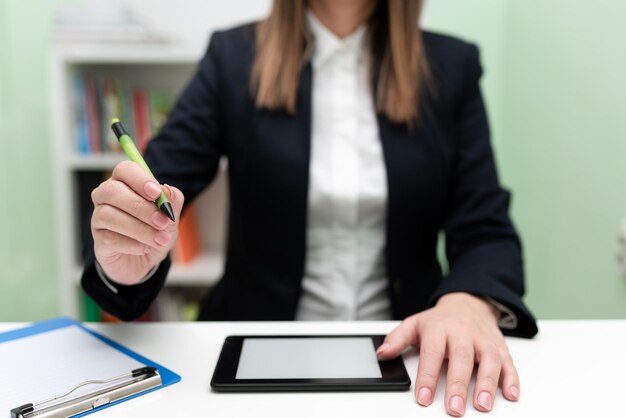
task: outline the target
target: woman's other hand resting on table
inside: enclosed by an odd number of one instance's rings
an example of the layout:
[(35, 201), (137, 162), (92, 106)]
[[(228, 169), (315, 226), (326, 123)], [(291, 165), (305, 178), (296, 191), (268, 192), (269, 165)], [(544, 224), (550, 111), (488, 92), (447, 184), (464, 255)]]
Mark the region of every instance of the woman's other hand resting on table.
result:
[(447, 412), (454, 416), (462, 416), (465, 411), (469, 385), (475, 364), (479, 364), (472, 403), (478, 411), (488, 412), (492, 409), (497, 389), (499, 385), (505, 397), (511, 401), (519, 400), (520, 388), (519, 378), (503, 336), (498, 326), (499, 311), (491, 304), (483, 299), (466, 293), (451, 293), (441, 297), (436, 306), (407, 318), (386, 337), (384, 344), (380, 346), (377, 352), (379, 359), (383, 359), (395, 357), (408, 347), (414, 345), (419, 347), (419, 363), (415, 385), (415, 399), (421, 406), (428, 406), (432, 403), (444, 358), (448, 359), (447, 381), (444, 401)]

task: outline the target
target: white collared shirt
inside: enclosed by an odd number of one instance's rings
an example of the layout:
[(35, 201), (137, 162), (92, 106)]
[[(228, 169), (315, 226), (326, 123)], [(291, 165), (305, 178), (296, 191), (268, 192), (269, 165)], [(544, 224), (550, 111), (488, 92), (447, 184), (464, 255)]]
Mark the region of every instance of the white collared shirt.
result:
[(384, 254), (386, 219), (387, 181), (380, 138), (367, 70), (367, 57), (363, 46), (366, 28), (361, 27), (344, 39), (339, 39), (319, 22), (309, 10), (307, 17), (310, 29), (315, 41), (313, 55), (311, 156), (308, 207), (307, 241), (305, 273), (302, 283), (302, 294), (296, 315), (297, 320), (366, 320), (391, 319)]
[[(381, 320), (392, 319), (389, 297), (387, 291), (388, 283), (384, 250), (385, 242), (387, 187), (386, 171), (367, 69), (368, 65), (364, 45), (366, 28), (362, 25), (354, 33), (343, 39), (338, 38), (317, 19), (312, 12), (307, 11), (307, 21), (315, 42), (312, 60), (313, 71), (312, 94), (312, 124), (306, 260), (301, 297), (296, 314), (296, 320)], [(504, 329), (516, 329), (517, 317), (509, 308), (488, 297), (486, 299), (502, 313), (498, 325)]]

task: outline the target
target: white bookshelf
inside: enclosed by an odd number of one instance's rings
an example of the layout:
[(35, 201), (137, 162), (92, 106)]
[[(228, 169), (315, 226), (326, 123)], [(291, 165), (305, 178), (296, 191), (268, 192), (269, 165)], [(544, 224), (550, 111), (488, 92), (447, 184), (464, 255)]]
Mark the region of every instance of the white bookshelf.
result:
[[(203, 51), (199, 49), (190, 49), (175, 45), (134, 43), (94, 44), (53, 44), (50, 57), (50, 74), (52, 121), (52, 140), (56, 219), (59, 290), (59, 300), (62, 314), (78, 318), (81, 314), (82, 293), (79, 282), (82, 270), (81, 256), (83, 227), (79, 209), (80, 202), (78, 178), (86, 173), (104, 173), (113, 169), (116, 164), (125, 159), (123, 155), (106, 153), (83, 155), (78, 153), (75, 133), (72, 88), (72, 78), (78, 72), (104, 75), (117, 78), (132, 86), (156, 90), (165, 93), (174, 101), (191, 76)], [(165, 291), (170, 287), (211, 287), (221, 276), (223, 269), (223, 257), (226, 197), (226, 171), (223, 165), (212, 185), (197, 198), (197, 212), (203, 246), (203, 254), (187, 265), (173, 265), (168, 277)]]

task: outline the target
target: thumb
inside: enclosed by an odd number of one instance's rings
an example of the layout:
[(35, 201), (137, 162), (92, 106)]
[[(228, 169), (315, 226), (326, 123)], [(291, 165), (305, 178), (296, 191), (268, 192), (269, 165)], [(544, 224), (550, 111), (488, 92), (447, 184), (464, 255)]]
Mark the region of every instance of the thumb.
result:
[(171, 204), (177, 221), (180, 217), (181, 212), (183, 207), (185, 198), (182, 192), (176, 187), (165, 184), (161, 186), (163, 190)]
[(417, 326), (418, 318), (416, 314), (407, 318), (386, 336), (383, 344), (377, 349), (376, 353), (378, 360), (386, 360), (394, 358), (401, 354), (407, 347), (417, 344), (418, 332), (418, 328)]

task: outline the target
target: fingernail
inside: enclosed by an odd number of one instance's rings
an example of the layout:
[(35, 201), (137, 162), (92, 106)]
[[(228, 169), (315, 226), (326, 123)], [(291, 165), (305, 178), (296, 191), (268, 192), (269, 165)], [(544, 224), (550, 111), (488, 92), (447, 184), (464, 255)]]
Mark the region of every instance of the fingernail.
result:
[(159, 212), (155, 212), (152, 216), (153, 223), (159, 228), (165, 228), (168, 224), (168, 219), (163, 213)]
[(514, 400), (518, 400), (520, 396), (520, 394), (519, 389), (515, 386), (510, 386), (509, 391), (511, 396)]
[(462, 415), (464, 414), (464, 402), (463, 400), (460, 396), (456, 395), (451, 398), (449, 403), (449, 407), (451, 411), (457, 414)]
[(492, 409), (492, 397), (490, 393), (484, 391), (479, 393), (477, 400), (478, 405), (488, 411)]
[(155, 235), (154, 239), (156, 243), (162, 246), (165, 246), (169, 241), (171, 237), (170, 233), (166, 231), (158, 231)]
[(152, 182), (148, 182), (144, 187), (145, 192), (148, 196), (149, 197), (155, 199), (159, 196), (161, 192), (161, 188), (159, 186)]
[(419, 390), (418, 394), (417, 401), (420, 405), (425, 406), (429, 406), (432, 402), (432, 394), (430, 389), (425, 387), (423, 387)]
[(174, 198), (174, 193), (171, 187), (167, 184), (163, 184), (163, 188), (165, 189), (165, 192), (169, 200)]
[(376, 351), (376, 355), (381, 354), (387, 350), (388, 350), (390, 346), (389, 343), (383, 343)]

